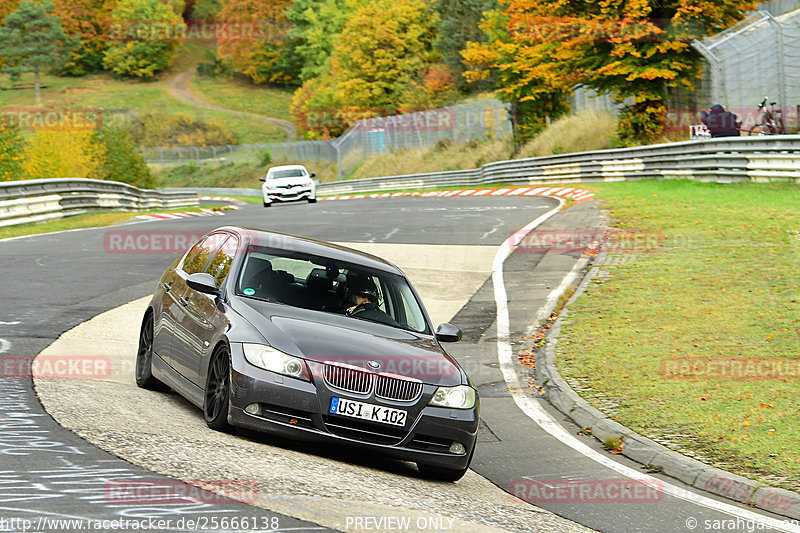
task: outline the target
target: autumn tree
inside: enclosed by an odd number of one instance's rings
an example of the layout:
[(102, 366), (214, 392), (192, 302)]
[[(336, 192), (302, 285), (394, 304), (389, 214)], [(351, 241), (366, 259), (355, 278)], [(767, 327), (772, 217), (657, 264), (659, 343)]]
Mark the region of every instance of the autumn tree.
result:
[(0, 0), (0, 24), (4, 21), (7, 15), (11, 13), (17, 9), (20, 3), (20, 0)]
[(23, 1), (16, 10), (7, 16), (0, 30), (0, 57), (4, 61), (3, 71), (9, 74), (13, 79), (17, 79), (24, 73), (34, 73), (35, 97), (37, 105), (41, 103), (41, 85), (40, 76), (42, 72), (57, 69), (62, 66), (68, 54), (78, 43), (79, 37), (68, 38), (63, 31), (59, 18), (53, 15), (53, 4), (48, 0), (42, 3), (29, 1)]
[(158, 73), (167, 69), (173, 60), (175, 51), (181, 43), (186, 31), (186, 26), (182, 18), (175, 10), (184, 8), (182, 0), (175, 0), (171, 3), (163, 3), (159, 0), (119, 0), (111, 15), (110, 44), (104, 53), (103, 62), (104, 68), (121, 76), (143, 78), (151, 78)]
[(223, 4), (218, 20), (235, 26), (252, 25), (255, 31), (236, 38), (227, 38), (223, 36), (218, 42), (218, 55), (231, 62), (235, 70), (250, 78), (256, 84), (292, 85), (298, 77), (301, 65), (292, 54), (287, 35), (289, 23), (284, 12), (291, 4), (291, 0), (229, 0)]
[(623, 111), (620, 123), (620, 133), (623, 138), (654, 138), (663, 132), (666, 120), (666, 101), (670, 90), (680, 86), (692, 88), (701, 71), (701, 57), (691, 45), (691, 40), (720, 31), (744, 17), (747, 10), (754, 8), (757, 2), (750, 0), (639, 0), (632, 2), (605, 0), (600, 2), (531, 0), (503, 0), (504, 27), (510, 44), (519, 48), (517, 58), (502, 57), (485, 46), (472, 46), (466, 58), (475, 66), (518, 69), (518, 73), (503, 81), (504, 88), (515, 87), (528, 77), (528, 64), (549, 69), (562, 75), (572, 85), (580, 84), (609, 95), (621, 102), (628, 100), (632, 102)]
[(336, 43), (332, 56), (338, 64), (339, 88), (345, 101), (349, 104), (364, 109), (373, 109), (384, 114), (388, 111), (396, 111), (402, 99), (402, 93), (411, 82), (419, 79), (438, 58), (434, 47), (437, 37), (437, 16), (423, 0), (376, 0), (360, 8), (346, 24)]
[(102, 70), (103, 54), (107, 47), (109, 33), (111, 13), (114, 6), (114, 0), (54, 0), (54, 12), (61, 17), (61, 23), (64, 30), (68, 35), (80, 35), (80, 43), (70, 52), (69, 57), (62, 69), (63, 74), (78, 76)]
[(578, 79), (558, 61), (560, 43), (537, 38), (529, 33), (519, 31), (516, 13), (509, 4), (505, 8), (488, 12), (480, 26), (487, 36), (486, 43), (471, 42), (463, 53), (465, 63), (472, 68), (463, 74), (469, 81), (477, 81), (494, 76), (497, 87), (497, 95), (503, 101), (511, 104), (511, 115), (515, 140), (518, 145), (530, 139), (545, 127), (548, 119), (554, 119), (566, 113), (570, 109), (567, 100), (571, 85)]

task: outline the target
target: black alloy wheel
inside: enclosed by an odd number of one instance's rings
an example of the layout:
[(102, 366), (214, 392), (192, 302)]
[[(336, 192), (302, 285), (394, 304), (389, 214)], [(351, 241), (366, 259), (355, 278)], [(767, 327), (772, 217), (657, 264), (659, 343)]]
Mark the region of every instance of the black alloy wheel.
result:
[(203, 407), (204, 417), (208, 427), (217, 431), (229, 432), (232, 428), (227, 421), (230, 397), (230, 359), (227, 347), (222, 346), (216, 350), (210, 364), (205, 391), (205, 399)]

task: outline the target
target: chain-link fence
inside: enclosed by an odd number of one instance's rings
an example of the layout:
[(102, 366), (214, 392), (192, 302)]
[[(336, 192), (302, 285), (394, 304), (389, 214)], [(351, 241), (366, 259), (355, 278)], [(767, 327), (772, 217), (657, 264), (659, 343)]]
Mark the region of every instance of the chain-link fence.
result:
[(369, 156), (403, 150), (426, 149), (443, 142), (459, 144), (490, 138), (500, 139), (511, 135), (512, 131), (506, 105), (496, 100), (489, 100), (458, 105), (415, 113), (359, 120), (339, 138), (329, 141), (306, 141), (286, 143), (191, 147), (161, 147), (140, 149), (147, 163), (165, 164), (196, 163), (260, 163), (268, 152), (271, 161), (332, 161), (338, 164), (340, 179)]
[[(736, 113), (742, 122), (741, 129), (748, 130), (763, 118), (757, 107), (764, 97), (768, 97), (768, 104), (775, 101), (775, 107), (782, 112), (786, 129), (791, 132), (796, 131), (800, 98), (800, 10), (796, 10), (777, 16), (764, 10), (755, 13), (731, 28), (702, 42), (697, 41), (693, 43), (708, 62), (705, 74), (708, 83), (697, 102), (698, 107), (703, 108), (719, 103)], [(788, 6), (771, 6), (774, 13)], [(798, 7), (798, 1), (793, 1), (794, 7)]]

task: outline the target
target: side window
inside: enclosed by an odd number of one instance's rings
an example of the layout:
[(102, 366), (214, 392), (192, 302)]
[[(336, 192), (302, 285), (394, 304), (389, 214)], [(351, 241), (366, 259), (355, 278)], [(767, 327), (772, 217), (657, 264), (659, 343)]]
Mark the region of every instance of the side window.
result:
[(218, 286), (221, 286), (229, 272), (236, 252), (238, 247), (238, 238), (230, 236), (223, 244), (207, 268), (207, 272), (215, 278)]
[(203, 268), (219, 245), (222, 239), (226, 238), (228, 234), (212, 234), (194, 246), (186, 256), (181, 266), (182, 270), (191, 275), (199, 272), (203, 272)]

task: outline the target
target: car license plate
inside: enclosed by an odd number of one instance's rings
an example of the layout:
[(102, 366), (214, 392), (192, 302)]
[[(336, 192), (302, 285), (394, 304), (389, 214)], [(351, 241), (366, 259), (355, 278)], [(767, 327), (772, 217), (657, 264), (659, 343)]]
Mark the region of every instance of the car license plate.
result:
[(403, 410), (380, 406), (336, 397), (333, 397), (330, 408), (331, 413), (379, 423), (388, 424), (401, 427), (405, 425), (407, 412)]

